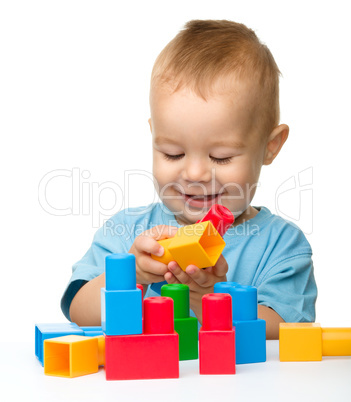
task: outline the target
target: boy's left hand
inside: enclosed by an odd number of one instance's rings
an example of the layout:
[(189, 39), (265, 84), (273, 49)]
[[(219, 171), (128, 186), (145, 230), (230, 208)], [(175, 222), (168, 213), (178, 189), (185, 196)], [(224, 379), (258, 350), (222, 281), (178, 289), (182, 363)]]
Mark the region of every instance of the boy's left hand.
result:
[(171, 261), (168, 265), (169, 272), (164, 275), (164, 279), (170, 284), (174, 284), (181, 283), (189, 286), (190, 294), (190, 307), (194, 312), (200, 323), (202, 323), (202, 296), (209, 293), (213, 293), (215, 283), (227, 281), (226, 276), (228, 269), (228, 265), (222, 254), (216, 264), (212, 267), (201, 269), (194, 265), (189, 265), (184, 272), (175, 261)]

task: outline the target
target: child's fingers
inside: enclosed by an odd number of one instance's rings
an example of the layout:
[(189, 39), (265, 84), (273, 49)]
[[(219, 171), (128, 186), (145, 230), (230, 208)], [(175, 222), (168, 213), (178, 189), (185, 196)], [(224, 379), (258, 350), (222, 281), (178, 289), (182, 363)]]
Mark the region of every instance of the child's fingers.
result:
[(190, 276), (192, 280), (202, 287), (210, 286), (212, 284), (211, 277), (212, 275), (207, 271), (203, 269), (199, 269), (197, 266), (193, 265), (189, 265), (186, 269), (186, 273)]
[(172, 273), (168, 271), (164, 276), (164, 278), (168, 284), (180, 284), (180, 283)]
[(168, 268), (170, 271), (180, 283), (184, 284), (189, 286), (192, 282), (192, 281), (188, 274), (182, 270), (178, 264), (174, 261), (172, 261), (168, 264)]
[(215, 266), (204, 269), (200, 269), (194, 265), (190, 265), (186, 268), (186, 272), (191, 278), (195, 282), (200, 286), (203, 287), (213, 286), (215, 282), (217, 282), (216, 278), (223, 278), (225, 281), (225, 277), (228, 270), (228, 265), (224, 257), (221, 255), (218, 260)]
[(143, 253), (153, 254), (157, 256), (161, 256), (164, 254), (164, 250), (162, 246), (158, 242), (158, 240), (169, 238), (174, 236), (178, 229), (178, 228), (171, 226), (164, 225), (160, 225), (142, 233), (141, 235), (137, 236), (134, 242), (134, 245), (138, 252)]
[(140, 255), (138, 259), (138, 264), (143, 271), (151, 274), (164, 276), (163, 275), (168, 271), (167, 265), (161, 262), (157, 261), (153, 259), (148, 255)]
[(139, 235), (141, 236), (137, 236), (134, 242), (135, 247), (139, 253), (144, 253), (153, 254), (158, 256), (162, 256), (164, 254), (164, 250), (162, 246), (154, 239), (153, 238), (146, 235)]
[(227, 274), (228, 270), (228, 266), (227, 262), (223, 256), (222, 254), (221, 254), (217, 262), (213, 268), (213, 274), (218, 277), (223, 277)]

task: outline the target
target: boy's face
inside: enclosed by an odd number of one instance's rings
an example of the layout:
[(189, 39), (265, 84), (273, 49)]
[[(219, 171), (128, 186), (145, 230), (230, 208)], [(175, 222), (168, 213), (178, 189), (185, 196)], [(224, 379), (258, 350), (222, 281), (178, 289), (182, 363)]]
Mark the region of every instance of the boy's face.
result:
[(265, 154), (265, 136), (258, 132), (255, 122), (256, 108), (252, 88), (243, 82), (238, 82), (235, 86), (231, 99), (226, 94), (214, 95), (206, 101), (186, 88), (180, 90), (172, 94), (165, 88), (153, 89), (150, 97), (151, 113), (150, 125), (153, 139), (153, 171), (156, 189), (162, 201), (175, 215), (179, 224), (191, 224), (202, 218), (213, 204), (223, 204), (237, 217), (247, 210), (255, 192)]

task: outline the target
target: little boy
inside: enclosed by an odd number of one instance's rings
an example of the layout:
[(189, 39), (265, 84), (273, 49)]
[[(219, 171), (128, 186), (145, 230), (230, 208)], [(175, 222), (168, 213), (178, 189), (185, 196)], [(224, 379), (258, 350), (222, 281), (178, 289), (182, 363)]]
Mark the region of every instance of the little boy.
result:
[[(90, 248), (82, 259), (73, 266), (73, 274), (62, 299), (61, 306), (65, 316), (80, 325), (100, 325), (100, 288), (104, 286), (104, 259), (109, 253), (130, 252), (136, 256), (137, 282), (144, 286), (145, 296), (159, 295), (163, 283), (183, 283), (189, 285), (191, 309), (201, 323), (201, 299), (204, 294), (213, 292), (214, 283), (228, 280), (258, 287), (258, 313), (267, 323), (267, 339), (278, 338), (279, 322), (314, 321), (317, 290), (314, 278), (311, 248), (303, 233), (294, 225), (270, 213), (267, 208), (251, 206), (262, 166), (271, 164), (287, 139), (289, 130), (287, 125), (279, 123), (279, 70), (269, 49), (259, 41), (254, 32), (243, 25), (229, 21), (195, 20), (187, 23), (182, 31), (166, 46), (155, 62), (151, 79), (150, 99), (151, 117), (149, 121), (153, 144), (153, 171), (155, 186), (162, 203), (155, 203), (145, 207), (125, 209), (111, 218), (97, 232)], [(157, 240), (174, 236), (179, 227), (193, 223), (202, 218), (213, 204), (222, 204), (231, 210), (235, 217), (235, 223), (224, 236), (226, 247), (215, 266), (202, 269), (190, 264), (183, 272), (175, 261), (166, 265), (151, 258), (150, 254), (162, 255), (163, 251)]]

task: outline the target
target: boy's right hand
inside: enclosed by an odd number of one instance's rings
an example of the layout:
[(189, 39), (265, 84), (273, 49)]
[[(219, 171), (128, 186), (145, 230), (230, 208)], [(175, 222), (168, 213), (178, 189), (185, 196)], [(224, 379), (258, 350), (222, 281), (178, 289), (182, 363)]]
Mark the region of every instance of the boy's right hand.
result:
[(162, 246), (156, 241), (173, 237), (174, 237), (178, 229), (177, 227), (164, 225), (158, 225), (142, 233), (136, 237), (132, 246), (128, 252), (135, 255), (136, 261), (136, 273), (137, 283), (144, 285), (147, 285), (151, 283), (155, 283), (164, 281), (164, 276), (168, 269), (167, 265), (155, 260), (150, 256), (153, 254), (159, 256), (163, 255), (164, 251)]

